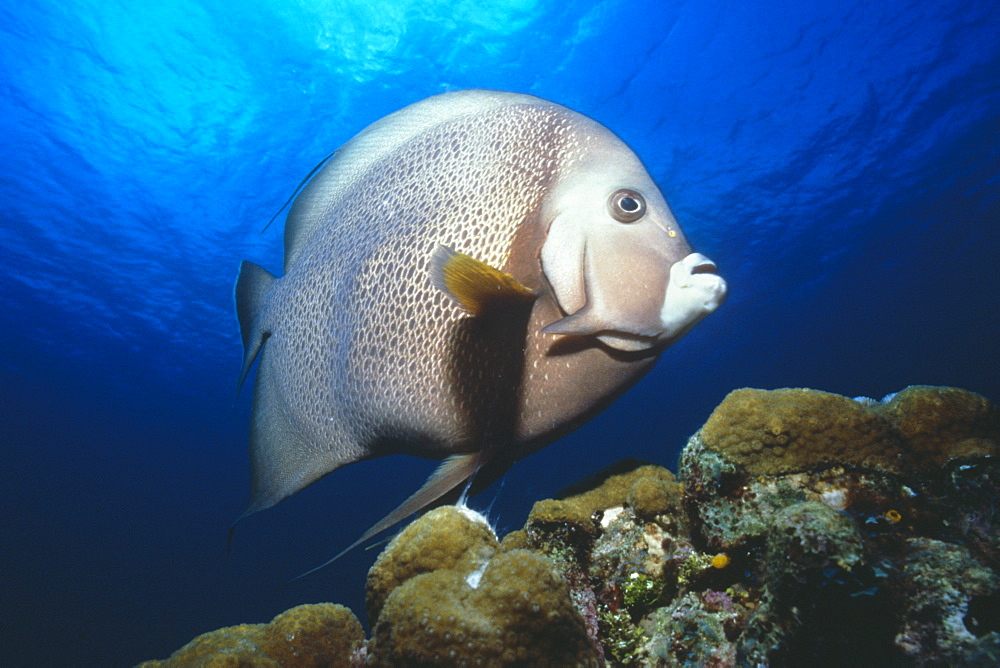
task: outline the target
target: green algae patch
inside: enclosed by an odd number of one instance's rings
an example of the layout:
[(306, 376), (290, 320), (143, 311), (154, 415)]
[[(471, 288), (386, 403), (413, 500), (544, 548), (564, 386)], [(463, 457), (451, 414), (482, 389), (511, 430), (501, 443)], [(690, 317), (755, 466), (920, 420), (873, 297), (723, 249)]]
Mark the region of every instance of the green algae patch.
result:
[(631, 623), (629, 615), (624, 612), (612, 612), (604, 609), (599, 616), (599, 627), (605, 651), (620, 665), (629, 666), (639, 665), (642, 658), (641, 648), (647, 639), (641, 628), (636, 627)]

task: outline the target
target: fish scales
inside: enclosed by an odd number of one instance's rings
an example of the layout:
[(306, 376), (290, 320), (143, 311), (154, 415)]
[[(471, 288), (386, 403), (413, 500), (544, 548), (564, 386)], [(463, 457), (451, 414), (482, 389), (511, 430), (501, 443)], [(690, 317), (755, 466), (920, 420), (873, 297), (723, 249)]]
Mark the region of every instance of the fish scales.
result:
[[(554, 108), (523, 106), (502, 107), (488, 114), (456, 119), (428, 131), (383, 158), (322, 214), (328, 224), (320, 227), (279, 284), (273, 299), (280, 311), (267, 318), (276, 324), (261, 359), (290, 371), (278, 374), (279, 393), (298, 420), (301, 460), (330, 461), (342, 451), (353, 457), (361, 453), (356, 444), (379, 444), (381, 451), (363, 453), (365, 458), (409, 447), (428, 455), (476, 450), (480, 445), (471, 429), (476, 417), (496, 400), (488, 393), (458, 395), (449, 365), (482, 362), (492, 352), (470, 344), (458, 360), (453, 355), (448, 326), (466, 315), (426, 280), (428, 256), (437, 244), (449, 245), (499, 267), (505, 266), (517, 228), (536, 211), (562, 147), (557, 128), (570, 122)], [(426, 179), (426, 161), (439, 165), (435, 179)], [(511, 155), (518, 155), (518, 168), (510, 169)], [(261, 474), (270, 469), (266, 461), (259, 461)]]
[[(420, 179), (407, 180), (403, 188), (422, 188), (421, 207), (405, 212), (393, 229), (391, 240), (372, 249), (361, 268), (350, 311), (355, 314), (350, 362), (348, 395), (355, 399), (354, 413), (376, 433), (400, 436), (418, 434), (430, 437), (430, 447), (450, 451), (471, 451), (480, 448), (470, 423), (491, 404), (489, 393), (465, 394), (452, 382), (452, 365), (484, 364), (491, 353), (466, 336), (465, 346), (453, 344), (449, 337), (453, 324), (467, 316), (427, 280), (429, 256), (439, 243), (505, 269), (518, 226), (531, 223), (552, 173), (545, 165), (561, 150), (553, 131), (562, 121), (550, 108), (505, 107), (488, 115), (456, 121), (430, 132), (385, 165), (391, 170), (417, 165), (429, 155), (444, 167), (432, 184)], [(375, 182), (396, 182), (394, 175), (373, 173)], [(384, 317), (393, 307), (402, 312), (403, 318)], [(517, 155), (519, 169), (509, 169), (510, 155)]]

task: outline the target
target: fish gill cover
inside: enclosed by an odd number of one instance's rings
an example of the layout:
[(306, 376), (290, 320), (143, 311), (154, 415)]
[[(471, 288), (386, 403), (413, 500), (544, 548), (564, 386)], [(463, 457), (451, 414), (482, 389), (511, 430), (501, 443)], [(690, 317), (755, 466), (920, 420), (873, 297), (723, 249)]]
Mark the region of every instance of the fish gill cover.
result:
[(797, 3), (663, 2), (102, 2), (27, 2), (0, 7), (0, 245), (4, 273), (0, 283), (0, 444), (3, 448), (0, 556), (0, 665), (120, 665), (168, 653), (205, 629), (264, 619), (304, 601), (330, 600), (362, 610), (363, 578), (373, 554), (357, 551), (333, 569), (279, 591), (281, 581), (327, 558), (420, 484), (434, 464), (403, 457), (362, 464), (333, 476), (240, 528), (228, 559), (224, 532), (246, 502), (249, 393), (232, 400), (241, 357), (231, 289), (241, 257), (279, 271), (281, 226), (263, 226), (312, 166), (368, 123), (433, 93), (472, 87), (528, 92), (584, 112), (618, 133), (644, 160), (695, 248), (714, 259), (730, 286), (729, 302), (670, 350), (647, 378), (588, 426), (515, 467), (500, 486), (478, 498), (503, 529), (520, 526), (532, 502), (627, 454), (672, 466), (683, 443), (733, 387), (806, 387), (875, 397), (911, 384), (953, 385), (1000, 398), (1000, 42), (1000, 7), (982, 2)]

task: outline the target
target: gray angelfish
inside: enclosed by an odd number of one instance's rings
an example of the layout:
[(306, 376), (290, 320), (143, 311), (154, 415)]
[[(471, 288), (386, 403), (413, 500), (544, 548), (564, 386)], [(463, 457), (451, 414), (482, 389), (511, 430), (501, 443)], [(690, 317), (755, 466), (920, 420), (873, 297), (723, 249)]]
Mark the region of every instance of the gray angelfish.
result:
[(342, 147), (295, 199), (285, 227), (284, 275), (279, 279), (251, 262), (243, 262), (235, 290), (244, 351), (240, 384), (259, 355), (250, 434), (253, 491), (243, 517), (271, 506), (346, 464), (397, 452), (445, 460), (422, 487), (348, 549), (437, 500), (482, 469), (476, 483), (492, 481), (518, 459), (561, 437), (602, 410), (652, 367), (663, 350), (724, 301), (726, 286), (709, 259), (691, 250), (661, 194), (636, 155), (606, 127), (562, 106), (526, 95), (474, 90), (442, 94), (414, 104), (375, 122)]

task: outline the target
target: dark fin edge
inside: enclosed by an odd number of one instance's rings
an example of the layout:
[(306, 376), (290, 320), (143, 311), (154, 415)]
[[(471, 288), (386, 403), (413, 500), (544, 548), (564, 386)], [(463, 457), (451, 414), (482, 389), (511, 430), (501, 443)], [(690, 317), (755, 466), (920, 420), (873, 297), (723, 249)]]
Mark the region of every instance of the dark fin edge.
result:
[(420, 488), (394, 510), (367, 530), (362, 536), (326, 562), (295, 577), (281, 585), (283, 587), (326, 567), (371, 538), (405, 519), (412, 514), (424, 508), (474, 475), (481, 465), (481, 452), (461, 455), (455, 455), (445, 459)]

